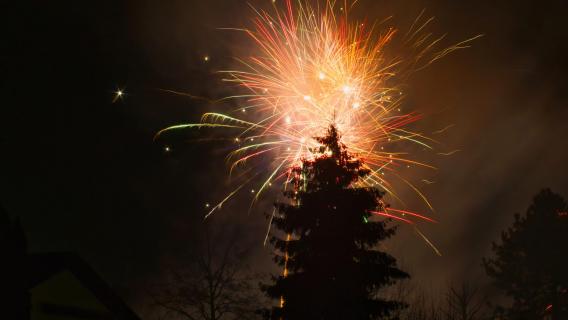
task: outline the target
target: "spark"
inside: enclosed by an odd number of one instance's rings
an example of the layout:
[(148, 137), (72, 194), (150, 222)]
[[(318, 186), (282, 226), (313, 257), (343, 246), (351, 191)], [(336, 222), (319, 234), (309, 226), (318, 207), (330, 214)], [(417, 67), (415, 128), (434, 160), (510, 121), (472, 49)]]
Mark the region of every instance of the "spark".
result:
[(434, 250), (437, 255), (441, 257), (442, 255), (438, 248), (430, 241), (426, 235), (419, 230), (416, 226), (414, 226), (414, 230), (429, 246)]
[(451, 128), (455, 126), (455, 124), (450, 124), (452, 125), (449, 125), (439, 130), (433, 132), (433, 134), (440, 134)]
[(382, 216), (393, 219), (398, 220), (404, 222), (408, 224), (413, 224), (413, 222), (407, 219), (394, 215), (387, 213), (383, 211), (370, 211), (370, 213), (377, 215)]
[(462, 150), (457, 149), (449, 152), (442, 152), (436, 153), (439, 155), (445, 156), (449, 156), (461, 151)]
[(125, 92), (121, 89), (119, 89), (114, 92), (114, 96), (112, 102), (113, 103), (114, 103), (120, 99), (121, 101), (124, 98), (125, 94)]
[(391, 211), (399, 213), (403, 215), (410, 215), (414, 217), (420, 218), (420, 219), (435, 223), (437, 223), (437, 221), (426, 216), (422, 215), (412, 212), (406, 210), (402, 210), (398, 209), (388, 208), (389, 209), (385, 209), (385, 211)]
[(273, 211), (269, 220), (266, 234), (263, 242), (263, 246), (266, 246), (266, 244), (268, 240), (270, 233), (271, 228), (274, 217), (276, 213), (276, 209), (274, 206)]

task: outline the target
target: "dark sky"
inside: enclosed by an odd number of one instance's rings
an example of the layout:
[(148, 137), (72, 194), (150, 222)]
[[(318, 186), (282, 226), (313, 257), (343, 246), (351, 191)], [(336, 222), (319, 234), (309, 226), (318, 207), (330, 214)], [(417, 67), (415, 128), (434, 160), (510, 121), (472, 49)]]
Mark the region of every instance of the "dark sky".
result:
[[(227, 192), (223, 144), (175, 143), (169, 154), (151, 140), (156, 131), (168, 125), (198, 120), (201, 113), (212, 109), (207, 103), (165, 93), (160, 88), (183, 91), (202, 96), (219, 97), (227, 93), (215, 71), (234, 66), (233, 56), (251, 49), (241, 36), (217, 28), (246, 26), (252, 14), (245, 1), (40, 1), (24, 4), (2, 4), (3, 48), (1, 52), (0, 165), (0, 201), (10, 214), (20, 218), (27, 233), (31, 251), (77, 251), (142, 314), (148, 285), (160, 277), (165, 262), (182, 255), (197, 237), (206, 202), (213, 202)], [(403, 30), (425, 8), (428, 15), (437, 17), (432, 30), (438, 34), (447, 33), (447, 45), (483, 33), (484, 37), (474, 42), (472, 48), (457, 52), (413, 76), (408, 82), (406, 107), (426, 114), (419, 126), (426, 133), (454, 124), (440, 139), (448, 149), (462, 150), (451, 157), (432, 156), (431, 161), (439, 167), (435, 183), (424, 188), (436, 209), (439, 224), (424, 227), (444, 255), (438, 258), (410, 229), (401, 228), (400, 234), (387, 246), (422, 285), (436, 287), (465, 279), (485, 285), (480, 259), (489, 252), (490, 244), (511, 221), (513, 212), (524, 212), (534, 194), (544, 186), (568, 196), (567, 104), (568, 38), (565, 17), (568, 7), (565, 1), (434, 1), (362, 0), (356, 14), (374, 19), (392, 15)], [(265, 272), (270, 251), (261, 246), (266, 221), (261, 212), (246, 213), (247, 203), (240, 199), (223, 209), (217, 223), (238, 225), (249, 237), (254, 248), (250, 263)], [(112, 103), (114, 91), (120, 88), (126, 92), (125, 99)], [(269, 1), (251, 1), (258, 7)], [(212, 58), (207, 64), (202, 60), (204, 54)]]

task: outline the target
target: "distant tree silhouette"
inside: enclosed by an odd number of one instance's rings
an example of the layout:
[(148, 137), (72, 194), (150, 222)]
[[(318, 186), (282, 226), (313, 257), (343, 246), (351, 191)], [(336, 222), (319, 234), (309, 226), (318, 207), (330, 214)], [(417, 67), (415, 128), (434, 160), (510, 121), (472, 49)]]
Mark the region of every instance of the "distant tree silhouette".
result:
[(450, 284), (443, 294), (437, 294), (431, 291), (426, 291), (421, 287), (414, 284), (409, 281), (400, 281), (394, 286), (395, 290), (391, 290), (390, 295), (400, 300), (404, 301), (408, 304), (407, 308), (396, 313), (397, 317), (403, 320), (477, 320), (488, 319), (486, 312), (486, 300), (480, 293), (478, 288), (466, 282), (456, 285)]
[(426, 295), (423, 293), (411, 300), (412, 301), (405, 300), (410, 306), (401, 314), (400, 319), (405, 320), (451, 320), (446, 318), (445, 312), (440, 303), (431, 296)]
[(277, 203), (278, 215), (273, 217), (273, 226), (283, 234), (271, 237), (271, 243), (276, 247), (275, 261), (286, 270), (284, 275), (273, 278), (273, 283), (262, 288), (272, 299), (282, 299), (280, 305), (267, 312), (267, 317), (274, 319), (378, 319), (387, 317), (395, 310), (404, 306), (401, 302), (378, 297), (379, 290), (409, 276), (397, 268), (395, 257), (375, 249), (378, 243), (394, 235), (395, 228), (387, 226), (387, 221), (372, 221), (370, 210), (381, 210), (383, 193), (374, 188), (355, 187), (355, 183), (369, 174), (368, 170), (363, 168), (361, 161), (347, 151), (345, 146), (341, 144), (339, 135), (335, 127), (331, 126), (326, 136), (316, 138), (322, 147), (312, 150), (315, 159), (304, 159), (301, 166), (291, 171), (295, 188), (284, 193), (290, 201)]
[(460, 286), (450, 286), (446, 294), (446, 307), (443, 313), (445, 314), (445, 319), (450, 320), (472, 320), (481, 319), (481, 313), (483, 309), (485, 301), (479, 297), (478, 288), (473, 286), (466, 282), (462, 282)]
[(386, 297), (399, 301), (404, 301), (408, 306), (407, 308), (397, 310), (392, 314), (394, 319), (409, 320), (446, 320), (444, 317), (444, 310), (442, 307), (441, 301), (437, 295), (431, 292), (427, 292), (410, 280), (403, 280), (398, 282), (388, 290)]
[(508, 319), (542, 319), (545, 313), (550, 312), (553, 319), (568, 319), (568, 218), (566, 201), (562, 197), (546, 188), (536, 195), (524, 216), (515, 213), (515, 220), (512, 226), (501, 234), (501, 243), (493, 243), (492, 247), (496, 257), (485, 259), (483, 261), (487, 274), (493, 278), (495, 285), (507, 295), (513, 298), (513, 305), (503, 311)]
[(192, 320), (251, 319), (260, 318), (258, 310), (261, 306), (261, 295), (256, 284), (260, 280), (251, 278), (250, 274), (246, 273), (242, 262), (243, 252), (237, 246), (236, 236), (230, 237), (229, 241), (212, 240), (209, 232), (205, 232), (203, 245), (189, 264), (172, 270), (169, 275), (169, 281), (161, 286), (154, 298), (156, 304), (165, 310), (166, 320), (174, 314), (176, 319), (181, 318)]

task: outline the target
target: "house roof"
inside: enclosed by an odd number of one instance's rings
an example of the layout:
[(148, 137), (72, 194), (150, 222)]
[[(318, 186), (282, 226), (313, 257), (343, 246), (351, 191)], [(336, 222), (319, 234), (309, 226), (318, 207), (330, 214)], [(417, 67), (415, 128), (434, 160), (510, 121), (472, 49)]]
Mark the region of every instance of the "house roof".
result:
[(108, 285), (84, 260), (74, 253), (45, 253), (41, 254), (28, 254), (28, 267), (27, 288), (29, 290), (56, 274), (66, 271), (70, 272), (78, 281), (94, 295), (97, 300), (109, 310), (116, 319), (127, 320), (141, 320)]

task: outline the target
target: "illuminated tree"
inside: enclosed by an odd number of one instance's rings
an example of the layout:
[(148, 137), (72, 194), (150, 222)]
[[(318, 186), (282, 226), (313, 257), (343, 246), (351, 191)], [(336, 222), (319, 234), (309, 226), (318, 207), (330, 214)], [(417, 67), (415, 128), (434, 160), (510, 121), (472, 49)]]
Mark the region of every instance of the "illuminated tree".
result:
[(568, 319), (568, 208), (564, 199), (547, 188), (535, 196), (525, 215), (516, 214), (514, 224), (501, 234), (501, 244), (493, 243), (494, 258), (484, 259), (484, 264), (487, 274), (493, 278), (495, 285), (507, 295), (513, 298), (513, 305), (504, 311), (508, 319), (541, 319), (545, 314), (550, 313), (553, 319)]
[(284, 268), (284, 274), (273, 278), (273, 283), (262, 287), (269, 297), (280, 300), (280, 306), (274, 308), (266, 315), (273, 319), (377, 319), (387, 317), (395, 310), (404, 306), (401, 302), (378, 297), (379, 290), (392, 284), (399, 279), (408, 278), (408, 274), (398, 269), (394, 257), (376, 249), (378, 243), (394, 235), (395, 228), (387, 226), (388, 220), (377, 221), (368, 211), (381, 210), (383, 193), (374, 188), (356, 187), (356, 182), (368, 176), (370, 171), (363, 168), (361, 160), (349, 153), (339, 141), (340, 137), (335, 127), (331, 126), (326, 136), (316, 138), (322, 147), (313, 150), (314, 160), (304, 159), (301, 166), (291, 171), (294, 188), (284, 193), (289, 201), (277, 203), (278, 214), (273, 217), (273, 225), (280, 235), (272, 236), (271, 241), (276, 248), (275, 261)]

